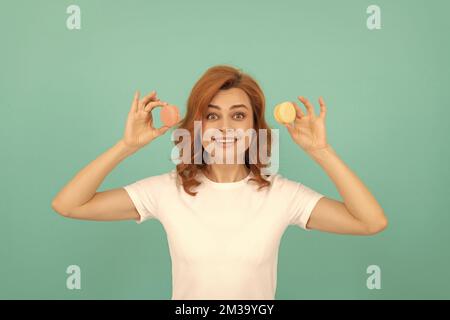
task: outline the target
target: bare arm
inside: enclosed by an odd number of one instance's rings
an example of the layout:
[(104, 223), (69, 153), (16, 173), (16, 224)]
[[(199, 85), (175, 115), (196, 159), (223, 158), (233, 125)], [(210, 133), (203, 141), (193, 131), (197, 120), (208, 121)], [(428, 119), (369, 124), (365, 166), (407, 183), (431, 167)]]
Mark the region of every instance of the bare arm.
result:
[(113, 220), (134, 219), (138, 219), (138, 214), (134, 207), (125, 190), (121, 188), (100, 192), (96, 192), (107, 175), (124, 159), (135, 152), (121, 140), (112, 147), (102, 154), (76, 174), (74, 178), (59, 192), (52, 202), (52, 208), (62, 215), (72, 218), (94, 220)]
[(53, 209), (60, 214), (67, 217), (79, 219), (105, 221), (133, 219), (138, 219), (139, 215), (127, 193), (124, 189), (120, 188), (99, 192), (97, 190), (108, 174), (123, 160), (167, 131), (170, 127), (153, 128), (151, 111), (154, 107), (167, 104), (156, 98), (156, 93), (152, 92), (140, 101), (138, 90), (134, 97), (128, 117), (124, 137), (113, 146), (90, 163), (77, 173), (73, 179), (56, 195), (51, 204)]
[(327, 109), (323, 97), (319, 97), (320, 111), (319, 117), (315, 114), (314, 107), (305, 97), (299, 95), (299, 99), (307, 110), (306, 114), (294, 101), (293, 103), (296, 110), (296, 118), (293, 124), (285, 125), (295, 142), (313, 159), (321, 166), (336, 186), (344, 202), (325, 197), (319, 200), (313, 210), (306, 227), (310, 229), (342, 234), (371, 235), (380, 232), (387, 227), (388, 221), (383, 209), (369, 190), (359, 178), (344, 162), (327, 142), (325, 124)]
[(344, 202), (325, 197), (319, 200), (312, 213), (307, 225), (308, 228), (334, 233), (360, 235), (371, 235), (380, 232), (386, 228), (388, 223), (383, 209), (369, 190), (353, 171), (340, 158), (331, 146), (328, 147), (308, 154), (320, 165), (335, 184)]

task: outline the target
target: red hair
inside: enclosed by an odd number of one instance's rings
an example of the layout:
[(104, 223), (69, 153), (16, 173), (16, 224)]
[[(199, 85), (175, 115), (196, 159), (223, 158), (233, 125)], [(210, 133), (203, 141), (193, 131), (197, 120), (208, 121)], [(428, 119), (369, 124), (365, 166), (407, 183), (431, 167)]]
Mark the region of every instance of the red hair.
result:
[[(209, 104), (219, 90), (225, 90), (233, 88), (240, 88), (247, 94), (250, 100), (253, 113), (254, 130), (258, 133), (260, 129), (267, 129), (267, 156), (270, 157), (271, 153), (271, 131), (264, 118), (265, 108), (265, 97), (258, 83), (249, 75), (234, 67), (226, 65), (218, 65), (209, 68), (196, 83), (192, 89), (187, 104), (187, 111), (185, 116), (177, 126), (177, 128), (185, 129), (189, 131), (191, 137), (194, 137), (194, 121), (200, 121)], [(202, 164), (194, 164), (194, 139), (191, 139), (191, 159), (190, 163), (180, 163), (176, 165), (177, 175), (181, 178), (183, 187), (186, 192), (192, 196), (196, 196), (197, 192), (192, 192), (190, 189), (201, 184), (195, 178), (199, 170), (209, 172), (209, 165), (203, 161), (203, 157), (204, 147), (201, 148), (201, 154)], [(245, 165), (253, 173), (254, 178), (249, 179), (259, 184), (258, 191), (262, 188), (270, 185), (270, 182), (264, 179), (261, 174), (261, 168), (266, 167), (268, 164), (262, 164), (259, 157), (260, 153), (259, 137), (256, 133), (255, 137), (257, 144), (257, 157), (255, 163), (250, 163), (249, 158), (249, 147), (245, 152)], [(175, 145), (181, 142), (175, 141)]]

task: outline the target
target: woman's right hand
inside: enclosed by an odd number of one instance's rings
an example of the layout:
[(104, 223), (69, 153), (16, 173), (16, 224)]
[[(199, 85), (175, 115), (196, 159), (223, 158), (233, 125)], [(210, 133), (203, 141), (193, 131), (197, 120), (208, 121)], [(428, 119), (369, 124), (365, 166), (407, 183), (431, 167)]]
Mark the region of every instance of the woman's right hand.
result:
[(129, 111), (124, 135), (122, 139), (126, 146), (136, 150), (141, 148), (159, 136), (165, 133), (171, 127), (165, 126), (158, 128), (153, 128), (153, 119), (151, 111), (158, 106), (168, 105), (168, 103), (159, 100), (156, 96), (155, 90), (140, 100), (139, 98), (140, 94), (138, 89), (135, 93), (130, 111)]

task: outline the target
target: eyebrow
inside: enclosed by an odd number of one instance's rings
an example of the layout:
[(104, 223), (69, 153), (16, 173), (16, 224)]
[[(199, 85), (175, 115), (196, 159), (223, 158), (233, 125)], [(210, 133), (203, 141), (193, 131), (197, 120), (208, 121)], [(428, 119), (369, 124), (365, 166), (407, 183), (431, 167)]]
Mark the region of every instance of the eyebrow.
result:
[[(237, 104), (230, 107), (230, 111), (231, 109), (243, 107), (248, 109), (248, 107), (244, 104)], [(209, 104), (208, 107), (218, 109), (220, 110), (221, 109), (220, 107), (215, 105)]]

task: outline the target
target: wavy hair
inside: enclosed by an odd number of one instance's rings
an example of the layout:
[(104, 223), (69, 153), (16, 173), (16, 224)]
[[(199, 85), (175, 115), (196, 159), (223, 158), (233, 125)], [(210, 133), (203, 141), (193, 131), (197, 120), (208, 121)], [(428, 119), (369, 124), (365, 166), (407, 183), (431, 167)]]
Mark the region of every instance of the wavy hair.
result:
[[(254, 125), (253, 129), (257, 132), (261, 129), (266, 129), (267, 135), (266, 144), (267, 156), (271, 157), (271, 141), (272, 137), (270, 129), (264, 118), (265, 110), (265, 97), (259, 85), (251, 76), (232, 66), (226, 65), (216, 65), (206, 70), (206, 71), (196, 83), (192, 89), (187, 104), (187, 109), (185, 117), (178, 123), (177, 128), (184, 129), (188, 131), (191, 137), (194, 137), (194, 121), (200, 121), (209, 104), (219, 90), (225, 90), (233, 88), (240, 88), (247, 94), (250, 100), (253, 113), (253, 120)], [(196, 179), (198, 171), (209, 172), (209, 165), (204, 162), (203, 155), (204, 149), (202, 145), (201, 150), (201, 155), (202, 163), (198, 164), (194, 163), (195, 154), (194, 145), (195, 138), (191, 140), (191, 159), (190, 163), (185, 163), (181, 162), (176, 165), (177, 176), (181, 179), (184, 190), (193, 197), (198, 193), (190, 190), (192, 187), (196, 187), (202, 183)], [(255, 177), (248, 179), (257, 182), (259, 191), (262, 188), (271, 185), (269, 181), (263, 178), (261, 173), (261, 169), (269, 165), (260, 163), (260, 145), (258, 133), (254, 136), (256, 140), (257, 155), (256, 161), (249, 162), (249, 152), (250, 146), (245, 152), (245, 165)], [(175, 146), (182, 142), (174, 141)]]

